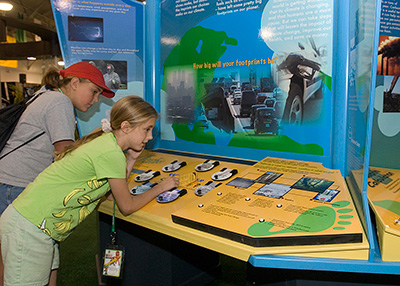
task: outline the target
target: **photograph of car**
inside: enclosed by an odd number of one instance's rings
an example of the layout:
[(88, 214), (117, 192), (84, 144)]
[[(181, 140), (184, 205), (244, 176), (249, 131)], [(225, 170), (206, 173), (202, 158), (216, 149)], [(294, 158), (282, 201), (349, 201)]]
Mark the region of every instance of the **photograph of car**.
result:
[(251, 108), (255, 103), (256, 105), (256, 94), (254, 91), (250, 90), (246, 90), (242, 92), (242, 95), (240, 103), (240, 116), (243, 117), (246, 115), (246, 116), (250, 116), (251, 112)]
[(241, 85), (241, 91), (248, 90), (252, 90), (253, 87), (252, 86), (250, 82), (243, 82)]
[(291, 52), (288, 54), (283, 56), (283, 61), (279, 64), (277, 68), (279, 72), (279, 85), (282, 86), (288, 85), (288, 94), (283, 112), (282, 119), (285, 122), (293, 124), (301, 124), (304, 116), (304, 105), (313, 95), (317, 96), (322, 94), (322, 80), (319, 74), (323, 61), (323, 57), (326, 55), (326, 51), (324, 47), (317, 48), (311, 36), (306, 41), (306, 43), (298, 42), (298, 46), (300, 50)]
[(256, 114), (256, 109), (264, 107), (262, 108), (268, 107), (264, 104), (254, 104), (256, 105), (252, 105), (251, 109), (250, 120), (250, 128), (254, 129), (254, 122)]
[(236, 89), (236, 91), (235, 89), (233, 95), (232, 104), (236, 105), (239, 104), (240, 104), (242, 95), (242, 91), (240, 89)]
[(261, 92), (257, 94), (256, 100), (257, 104), (261, 104), (265, 102), (264, 101), (268, 98), (269, 98), (273, 97), (273, 93), (271, 92)]
[(274, 135), (278, 135), (279, 124), (276, 118), (275, 111), (276, 110), (272, 107), (261, 107), (256, 109), (255, 113), (254, 124), (254, 131), (256, 135), (260, 134), (261, 133), (270, 133)]

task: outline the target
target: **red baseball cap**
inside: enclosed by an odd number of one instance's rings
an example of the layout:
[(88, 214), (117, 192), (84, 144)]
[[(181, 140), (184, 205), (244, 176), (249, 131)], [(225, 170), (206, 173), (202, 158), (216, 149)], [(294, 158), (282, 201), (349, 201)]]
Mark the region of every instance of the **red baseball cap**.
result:
[(72, 65), (65, 69), (60, 70), (59, 74), (63, 77), (73, 76), (88, 79), (99, 87), (103, 89), (102, 95), (108, 98), (114, 97), (115, 93), (106, 86), (102, 72), (98, 68), (91, 64), (87, 62), (79, 62)]

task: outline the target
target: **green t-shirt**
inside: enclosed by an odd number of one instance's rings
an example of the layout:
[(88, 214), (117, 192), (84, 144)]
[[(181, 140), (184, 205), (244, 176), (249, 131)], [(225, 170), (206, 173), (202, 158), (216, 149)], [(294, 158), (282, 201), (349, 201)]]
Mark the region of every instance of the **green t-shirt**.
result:
[(61, 241), (67, 238), (74, 228), (81, 222), (93, 211), (100, 200), (110, 189), (108, 178), (126, 178), (126, 159), (113, 134), (107, 133), (81, 146), (67, 155), (62, 159), (53, 163), (46, 169), (31, 183), (27, 187), (13, 203), (17, 211), (27, 219), (57, 241)]

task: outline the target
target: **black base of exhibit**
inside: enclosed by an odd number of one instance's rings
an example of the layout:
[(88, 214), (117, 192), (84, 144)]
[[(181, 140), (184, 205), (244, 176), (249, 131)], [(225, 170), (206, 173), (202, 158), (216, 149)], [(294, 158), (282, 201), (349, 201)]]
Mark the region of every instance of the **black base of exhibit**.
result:
[[(194, 245), (153, 231), (116, 218), (116, 227), (117, 237), (116, 244), (124, 246), (125, 250), (125, 258), (122, 279), (102, 277), (102, 281), (103, 285), (127, 285), (154, 286), (201, 285), (205, 285), (216, 279), (220, 272), (219, 257), (219, 253), (202, 248)], [(105, 247), (110, 243), (111, 223), (113, 217), (99, 212), (100, 252), (103, 255)]]
[(397, 275), (362, 273), (340, 272), (328, 271), (306, 270), (284, 269), (262, 268), (254, 267), (248, 263), (247, 266), (247, 285), (255, 285), (260, 286), (264, 285), (275, 286), (353, 286), (361, 285), (366, 286), (391, 286), (400, 285), (400, 276)]

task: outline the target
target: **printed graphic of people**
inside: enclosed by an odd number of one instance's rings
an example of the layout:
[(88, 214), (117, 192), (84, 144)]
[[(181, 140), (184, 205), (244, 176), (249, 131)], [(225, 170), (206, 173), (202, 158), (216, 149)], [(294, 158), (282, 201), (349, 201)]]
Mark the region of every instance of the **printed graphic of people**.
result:
[(107, 72), (103, 75), (105, 83), (106, 83), (107, 87), (108, 87), (111, 89), (119, 89), (120, 87), (121, 81), (119, 75), (114, 71), (115, 69), (113, 65), (111, 64), (107, 64), (106, 69), (107, 67)]
[(119, 276), (121, 262), (120, 261), (121, 258), (120, 251), (116, 250), (118, 251), (115, 251), (115, 255), (112, 254), (113, 251), (108, 251), (108, 254), (107, 252), (106, 256), (103, 273), (104, 275)]

